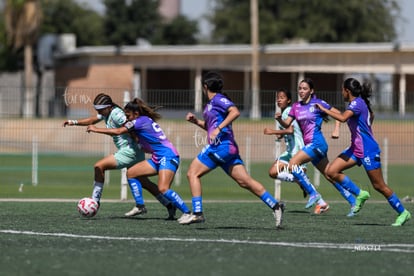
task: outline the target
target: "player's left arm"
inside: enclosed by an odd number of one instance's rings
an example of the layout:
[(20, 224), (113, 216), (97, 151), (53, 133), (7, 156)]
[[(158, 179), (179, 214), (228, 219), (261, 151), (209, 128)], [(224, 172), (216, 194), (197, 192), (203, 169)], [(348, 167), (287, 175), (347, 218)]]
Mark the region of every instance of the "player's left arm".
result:
[(227, 110), (227, 115), (223, 121), (217, 126), (217, 128), (212, 131), (210, 135), (210, 139), (213, 140), (215, 139), (222, 130), (224, 128), (229, 125), (240, 116), (240, 112), (236, 106), (232, 105)]
[(342, 113), (337, 109), (333, 107), (330, 108), (332, 109), (327, 109), (327, 108), (320, 104), (316, 104), (320, 110), (321, 110), (327, 114), (331, 117), (340, 122), (346, 122), (353, 114), (353, 112), (352, 111), (347, 109), (346, 111)]
[(96, 133), (105, 134), (112, 136), (115, 136), (127, 133), (129, 132), (127, 127), (126, 126), (118, 128), (99, 128), (94, 125), (91, 125), (87, 126), (87, 131), (88, 133), (92, 132)]

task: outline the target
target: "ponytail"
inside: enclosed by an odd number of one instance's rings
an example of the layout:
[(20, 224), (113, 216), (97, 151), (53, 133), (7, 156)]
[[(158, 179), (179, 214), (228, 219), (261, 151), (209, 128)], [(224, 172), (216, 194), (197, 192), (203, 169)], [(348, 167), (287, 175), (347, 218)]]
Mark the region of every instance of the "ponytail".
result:
[(151, 118), (154, 121), (161, 119), (161, 115), (155, 111), (161, 107), (157, 106), (151, 106), (147, 105), (144, 101), (138, 98), (135, 98), (130, 102), (125, 105), (124, 109), (127, 110), (134, 112), (138, 112), (140, 116), (147, 116)]
[(349, 78), (344, 81), (343, 86), (344, 88), (349, 90), (354, 97), (360, 97), (363, 99), (367, 106), (370, 113), (373, 113), (369, 99), (371, 97), (372, 93), (372, 88), (370, 83), (366, 82), (365, 82), (361, 85), (359, 81), (354, 78)]
[(371, 83), (363, 83), (361, 93), (361, 97), (365, 102), (367, 106), (370, 113), (373, 113), (369, 99), (371, 97), (372, 93), (372, 88), (370, 84)]

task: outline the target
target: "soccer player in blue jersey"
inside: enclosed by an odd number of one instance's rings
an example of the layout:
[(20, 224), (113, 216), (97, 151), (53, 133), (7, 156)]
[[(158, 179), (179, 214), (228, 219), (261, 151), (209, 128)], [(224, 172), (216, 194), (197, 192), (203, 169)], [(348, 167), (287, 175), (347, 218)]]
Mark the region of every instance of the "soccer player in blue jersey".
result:
[[(105, 171), (115, 169), (128, 168), (137, 163), (145, 159), (144, 152), (138, 146), (134, 139), (128, 134), (113, 135), (113, 142), (117, 148), (117, 152), (107, 156), (97, 162), (94, 166), (95, 173), (92, 198), (99, 203), (103, 192), (105, 176)], [(109, 95), (102, 93), (96, 96), (94, 100), (94, 107), (98, 114), (92, 117), (76, 120), (68, 120), (63, 123), (63, 126), (74, 126), (72, 125), (85, 126), (92, 125), (104, 120), (107, 128), (109, 129), (122, 127), (127, 121), (126, 115), (122, 109), (114, 103)], [(136, 182), (130, 184), (130, 188), (136, 204), (130, 211), (124, 214), (128, 217), (147, 213), (142, 194), (142, 186), (147, 190), (165, 206), (168, 210), (169, 215), (168, 219), (174, 219), (175, 213), (175, 207), (162, 195), (157, 186), (146, 177), (139, 177)]]
[[(316, 188), (312, 185), (305, 190), (305, 188), (301, 186), (300, 182), (295, 179), (293, 175), (289, 172), (288, 165), (291, 158), (304, 147), (303, 136), (298, 124), (295, 120), (287, 129), (280, 125), (278, 129), (264, 128), (264, 135), (275, 135), (279, 138), (284, 138), (286, 149), (281, 155), (276, 157), (276, 159), (269, 169), (269, 177), (289, 182), (297, 182), (303, 191), (305, 198), (308, 194), (313, 194), (317, 193)], [(287, 119), (289, 113), (291, 109), (292, 97), (291, 92), (282, 88), (276, 92), (276, 101), (278, 106), (281, 110), (283, 120)], [(328, 211), (329, 205), (321, 198), (316, 205), (314, 210), (314, 214), (320, 214)], [(306, 164), (302, 164), (299, 168), (305, 172), (306, 172)]]
[(112, 129), (98, 128), (93, 125), (88, 126), (87, 131), (115, 136), (129, 133), (133, 138), (137, 140), (141, 148), (144, 152), (152, 154), (151, 159), (144, 160), (127, 169), (127, 175), (128, 181), (131, 185), (138, 184), (138, 177), (158, 175), (158, 188), (165, 198), (174, 204), (174, 206), (184, 213), (189, 213), (191, 212), (177, 192), (170, 189), (172, 182), (180, 162), (179, 154), (173, 145), (168, 139), (163, 131), (157, 122), (162, 116), (141, 100), (136, 98), (124, 107), (125, 113), (129, 121), (119, 128), (110, 128)]
[(177, 220), (181, 224), (187, 224), (204, 222), (205, 218), (203, 214), (201, 177), (219, 166), (243, 188), (247, 189), (261, 199), (273, 212), (276, 222), (276, 228), (281, 227), (282, 220), (283, 206), (272, 196), (266, 190), (262, 184), (252, 178), (247, 172), (239, 153), (239, 149), (234, 137), (232, 126), (232, 122), (239, 117), (240, 113), (238, 109), (234, 104), (222, 91), (224, 82), (221, 75), (216, 72), (207, 72), (202, 79), (202, 87), (204, 95), (207, 96), (208, 102), (203, 112), (204, 121), (197, 119), (195, 115), (191, 113), (186, 114), (186, 120), (207, 131), (207, 139), (209, 142), (192, 162), (188, 170), (187, 175), (189, 182), (192, 195), (192, 208), (193, 212), (190, 214), (184, 214)]
[(348, 213), (348, 216), (353, 216), (352, 208), (354, 207), (356, 201), (354, 196), (340, 185), (332, 180), (327, 176), (325, 171), (329, 163), (327, 156), (328, 146), (321, 129), (323, 121), (326, 120), (327, 115), (315, 106), (319, 103), (333, 112), (340, 112), (336, 108), (332, 107), (322, 100), (317, 98), (315, 94), (313, 81), (310, 79), (304, 79), (299, 84), (299, 96), (301, 100), (293, 104), (287, 118), (283, 121), (281, 113), (277, 113), (275, 118), (283, 127), (287, 128), (296, 120), (302, 132), (305, 146), (290, 159), (288, 166), (289, 170), (309, 194), (309, 199), (306, 208), (309, 208), (321, 200), (321, 195), (312, 188), (312, 184), (304, 171), (300, 169), (300, 165), (310, 162), (324, 175), (327, 180), (331, 182), (334, 186), (349, 203), (351, 206), (351, 212)]
[(372, 93), (371, 86), (367, 83), (361, 85), (359, 81), (353, 78), (349, 78), (344, 81), (342, 89), (343, 100), (350, 103), (344, 113), (332, 112), (323, 105), (318, 104), (318, 108), (335, 119), (347, 123), (351, 133), (351, 145), (340, 154), (329, 166), (327, 170), (327, 175), (352, 193), (357, 196), (357, 202), (353, 210), (354, 213), (359, 212), (365, 201), (369, 198), (369, 194), (361, 194), (358, 186), (354, 184), (350, 178), (342, 172), (356, 165), (363, 166), (371, 182), (372, 186), (386, 198), (391, 206), (398, 214), (396, 221), (391, 226), (401, 226), (411, 218), (411, 214), (402, 204), (398, 197), (384, 181), (381, 168), (380, 155), (380, 148), (373, 135), (371, 126), (373, 121), (373, 112), (371, 108), (369, 98)]

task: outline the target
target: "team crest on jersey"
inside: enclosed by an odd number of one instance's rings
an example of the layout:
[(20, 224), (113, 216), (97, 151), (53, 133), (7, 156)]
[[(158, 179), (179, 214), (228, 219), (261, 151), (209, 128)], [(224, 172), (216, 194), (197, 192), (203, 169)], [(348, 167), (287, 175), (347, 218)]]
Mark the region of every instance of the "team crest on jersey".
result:
[(357, 103), (354, 99), (350, 104), (350, 106), (354, 107), (355, 105), (356, 107)]
[(211, 103), (210, 105), (209, 103), (207, 106), (208, 111), (211, 111), (212, 107)]
[(315, 109), (315, 106), (313, 105), (311, 105), (309, 109), (310, 112), (313, 113), (314, 113)]

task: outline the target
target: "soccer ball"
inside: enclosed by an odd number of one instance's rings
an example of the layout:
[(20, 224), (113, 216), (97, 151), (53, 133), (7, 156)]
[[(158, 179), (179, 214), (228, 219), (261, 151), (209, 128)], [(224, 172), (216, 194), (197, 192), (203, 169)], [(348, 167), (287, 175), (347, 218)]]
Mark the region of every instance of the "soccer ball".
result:
[(99, 207), (99, 205), (96, 201), (89, 197), (85, 197), (85, 198), (80, 199), (77, 206), (78, 211), (82, 217), (92, 217), (96, 215), (98, 211)]

